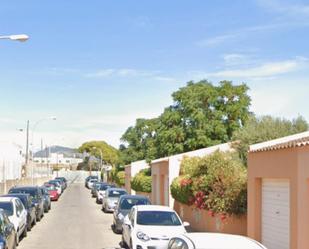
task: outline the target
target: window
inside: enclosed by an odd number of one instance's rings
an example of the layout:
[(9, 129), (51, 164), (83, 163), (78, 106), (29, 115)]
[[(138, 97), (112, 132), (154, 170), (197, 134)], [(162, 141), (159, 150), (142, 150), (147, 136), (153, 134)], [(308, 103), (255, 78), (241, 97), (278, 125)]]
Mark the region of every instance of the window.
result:
[(149, 225), (156, 226), (154, 225), (163, 226), (179, 226), (182, 224), (181, 223), (175, 212), (163, 211), (139, 211), (137, 214), (137, 224), (142, 225)]

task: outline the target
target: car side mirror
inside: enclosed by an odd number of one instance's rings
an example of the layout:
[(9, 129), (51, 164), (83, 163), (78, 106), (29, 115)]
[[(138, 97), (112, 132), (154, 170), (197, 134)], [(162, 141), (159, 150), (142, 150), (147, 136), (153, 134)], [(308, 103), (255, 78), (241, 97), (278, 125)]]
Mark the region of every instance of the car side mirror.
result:
[(190, 223), (185, 221), (184, 223), (183, 221), (183, 226), (185, 227), (189, 227), (190, 225)]

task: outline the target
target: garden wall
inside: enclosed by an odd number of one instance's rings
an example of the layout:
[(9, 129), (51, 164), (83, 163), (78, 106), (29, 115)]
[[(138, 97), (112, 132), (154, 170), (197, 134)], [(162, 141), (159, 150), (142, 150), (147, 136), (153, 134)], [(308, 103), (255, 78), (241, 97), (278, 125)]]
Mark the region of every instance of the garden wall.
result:
[(174, 209), (180, 216), (183, 221), (189, 222), (193, 231), (200, 232), (216, 232), (233, 234), (242, 235), (247, 235), (247, 219), (246, 215), (239, 217), (234, 216), (228, 217), (223, 221), (221, 219), (219, 214), (213, 217), (205, 210), (201, 210), (194, 207), (179, 203), (175, 199), (174, 205)]
[(40, 178), (34, 178), (33, 185), (32, 183), (32, 178), (25, 178), (14, 180), (8, 180), (4, 183), (0, 183), (0, 194), (6, 194), (10, 188), (14, 187), (15, 186), (30, 186), (32, 185), (39, 186), (45, 184), (43, 183), (48, 181), (51, 179), (48, 177), (42, 177)]

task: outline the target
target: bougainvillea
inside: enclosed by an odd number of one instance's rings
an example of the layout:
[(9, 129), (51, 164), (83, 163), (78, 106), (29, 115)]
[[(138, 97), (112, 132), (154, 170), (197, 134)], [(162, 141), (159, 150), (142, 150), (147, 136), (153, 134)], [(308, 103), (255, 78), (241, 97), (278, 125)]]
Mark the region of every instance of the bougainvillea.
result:
[(216, 214), (223, 220), (225, 220), (227, 216), (233, 214), (240, 215), (246, 213), (247, 197), (247, 171), (235, 153), (225, 153), (217, 151), (211, 155), (199, 158), (185, 158), (181, 165), (181, 173), (186, 173), (185, 175), (181, 175), (173, 181), (171, 188), (172, 196), (179, 202), (189, 205), (194, 205), (196, 208), (208, 210), (209, 215), (213, 216)]

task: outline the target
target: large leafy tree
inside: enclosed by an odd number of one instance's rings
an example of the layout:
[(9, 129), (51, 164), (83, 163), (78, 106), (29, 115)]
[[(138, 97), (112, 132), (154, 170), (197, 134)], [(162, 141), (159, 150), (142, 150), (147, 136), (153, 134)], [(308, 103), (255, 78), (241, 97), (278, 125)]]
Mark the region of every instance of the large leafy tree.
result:
[(159, 123), (157, 118), (152, 119), (137, 119), (135, 126), (129, 127), (120, 139), (125, 143), (120, 146), (121, 158), (122, 162), (126, 164), (135, 161), (145, 159), (145, 158), (150, 159), (154, 159), (157, 154), (157, 149), (155, 144), (156, 138), (156, 134), (158, 127)]
[(78, 149), (81, 152), (86, 152), (96, 157), (97, 158), (102, 158), (103, 163), (108, 164), (113, 166), (118, 165), (120, 161), (119, 157), (119, 153), (118, 150), (110, 145), (103, 141), (90, 141), (82, 144)]
[(234, 132), (244, 125), (249, 116), (249, 112), (250, 98), (247, 94), (248, 88), (245, 84), (238, 85), (234, 85), (229, 81), (222, 81), (216, 86), (205, 80), (196, 83), (190, 82), (185, 86), (172, 94), (173, 100), (173, 104), (165, 109), (163, 113), (157, 118), (148, 120), (142, 119), (137, 120), (135, 126), (129, 128), (122, 137), (123, 144), (120, 148), (125, 162), (127, 163), (138, 160), (145, 159), (149, 160), (165, 156), (197, 149), (225, 142), (230, 140)]
[(247, 164), (247, 156), (249, 148), (249, 145), (266, 141), (298, 133), (303, 132), (308, 130), (308, 124), (304, 118), (300, 116), (295, 119), (291, 120), (269, 116), (256, 117), (252, 115), (249, 120), (242, 129), (235, 132), (233, 136), (233, 140), (235, 141), (234, 146), (238, 150), (240, 157), (244, 162), (244, 164)]
[(250, 98), (247, 94), (248, 88), (245, 84), (238, 85), (234, 85), (229, 81), (221, 81), (217, 87), (207, 81), (201, 81), (196, 83), (190, 81), (186, 87), (181, 88), (172, 94), (174, 104), (165, 110), (160, 119), (160, 126), (158, 132), (159, 156), (171, 155), (171, 154), (194, 150), (228, 141), (232, 138), (233, 132), (237, 130), (245, 123), (249, 116), (249, 112)]

